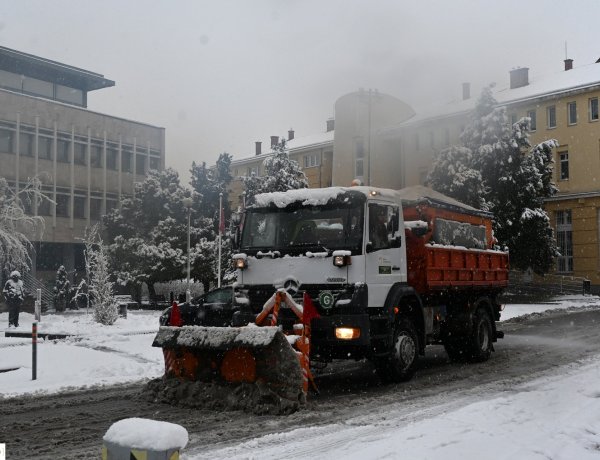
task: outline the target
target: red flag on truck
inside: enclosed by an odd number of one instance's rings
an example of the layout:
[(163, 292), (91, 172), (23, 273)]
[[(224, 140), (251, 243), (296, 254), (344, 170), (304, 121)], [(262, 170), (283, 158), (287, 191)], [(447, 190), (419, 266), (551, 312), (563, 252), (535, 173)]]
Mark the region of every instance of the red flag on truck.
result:
[(312, 300), (305, 290), (303, 297), (303, 319), (302, 317), (303, 324), (306, 324), (310, 326), (311, 320), (314, 318), (320, 318), (320, 315), (317, 310)]

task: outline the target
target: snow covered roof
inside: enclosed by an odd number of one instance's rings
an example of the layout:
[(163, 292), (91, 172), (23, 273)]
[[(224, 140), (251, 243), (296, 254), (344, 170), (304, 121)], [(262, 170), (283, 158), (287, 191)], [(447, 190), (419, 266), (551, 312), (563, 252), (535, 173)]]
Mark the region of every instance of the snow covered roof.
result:
[[(493, 89), (493, 95), (500, 105), (507, 105), (556, 95), (573, 91), (596, 87), (600, 87), (600, 64), (590, 64), (538, 78), (530, 76), (528, 85), (512, 89), (508, 87), (497, 87)], [(477, 102), (477, 96), (464, 100), (452, 101), (444, 105), (438, 105), (424, 110), (405, 122), (381, 129), (380, 134), (391, 134), (400, 129), (434, 119), (447, 117), (469, 112), (474, 108)]]
[[(299, 151), (315, 148), (324, 147), (329, 145), (333, 148), (334, 130), (323, 133), (318, 133), (293, 139), (287, 142), (287, 146), (291, 155)], [(270, 151), (264, 152), (260, 155), (254, 155), (239, 159), (233, 160), (231, 164), (240, 164), (248, 162), (253, 162), (259, 159), (263, 160), (273, 155), (273, 150), (268, 150)]]
[(414, 205), (422, 203), (425, 203), (441, 205), (459, 209), (470, 214), (484, 215), (486, 216), (491, 215), (485, 211), (480, 210), (460, 202), (452, 198), (442, 194), (434, 190), (421, 185), (417, 185), (398, 190), (397, 193), (404, 205)]

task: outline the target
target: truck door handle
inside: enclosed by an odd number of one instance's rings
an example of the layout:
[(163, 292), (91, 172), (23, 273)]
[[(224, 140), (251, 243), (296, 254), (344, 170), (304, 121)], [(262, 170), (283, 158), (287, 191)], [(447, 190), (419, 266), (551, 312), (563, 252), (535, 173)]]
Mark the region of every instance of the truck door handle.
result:
[(398, 266), (392, 266), (392, 270), (396, 271), (400, 270), (400, 267)]

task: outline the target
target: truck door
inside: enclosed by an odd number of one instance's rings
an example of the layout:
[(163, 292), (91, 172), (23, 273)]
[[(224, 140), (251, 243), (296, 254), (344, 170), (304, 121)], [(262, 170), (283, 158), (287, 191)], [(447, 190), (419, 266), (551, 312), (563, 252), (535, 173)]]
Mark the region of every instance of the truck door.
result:
[(366, 247), (366, 279), (369, 294), (368, 305), (374, 307), (379, 307), (383, 306), (389, 290), (394, 283), (406, 281), (406, 264), (403, 225), (401, 227), (401, 210), (399, 205), (379, 203), (368, 203), (368, 237)]

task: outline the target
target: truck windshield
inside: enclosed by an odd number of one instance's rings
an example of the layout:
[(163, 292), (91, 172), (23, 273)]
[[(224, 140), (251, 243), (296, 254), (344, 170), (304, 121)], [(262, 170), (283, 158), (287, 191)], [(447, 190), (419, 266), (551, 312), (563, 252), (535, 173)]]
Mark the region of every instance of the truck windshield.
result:
[(302, 207), (278, 209), (249, 209), (245, 218), (241, 242), (241, 249), (251, 253), (260, 251), (265, 252), (278, 250), (282, 255), (287, 254), (300, 254), (308, 251), (315, 252), (327, 252), (340, 249), (350, 250), (354, 254), (360, 254), (362, 249), (363, 229), (363, 206), (343, 207), (319, 206), (321, 207)]

